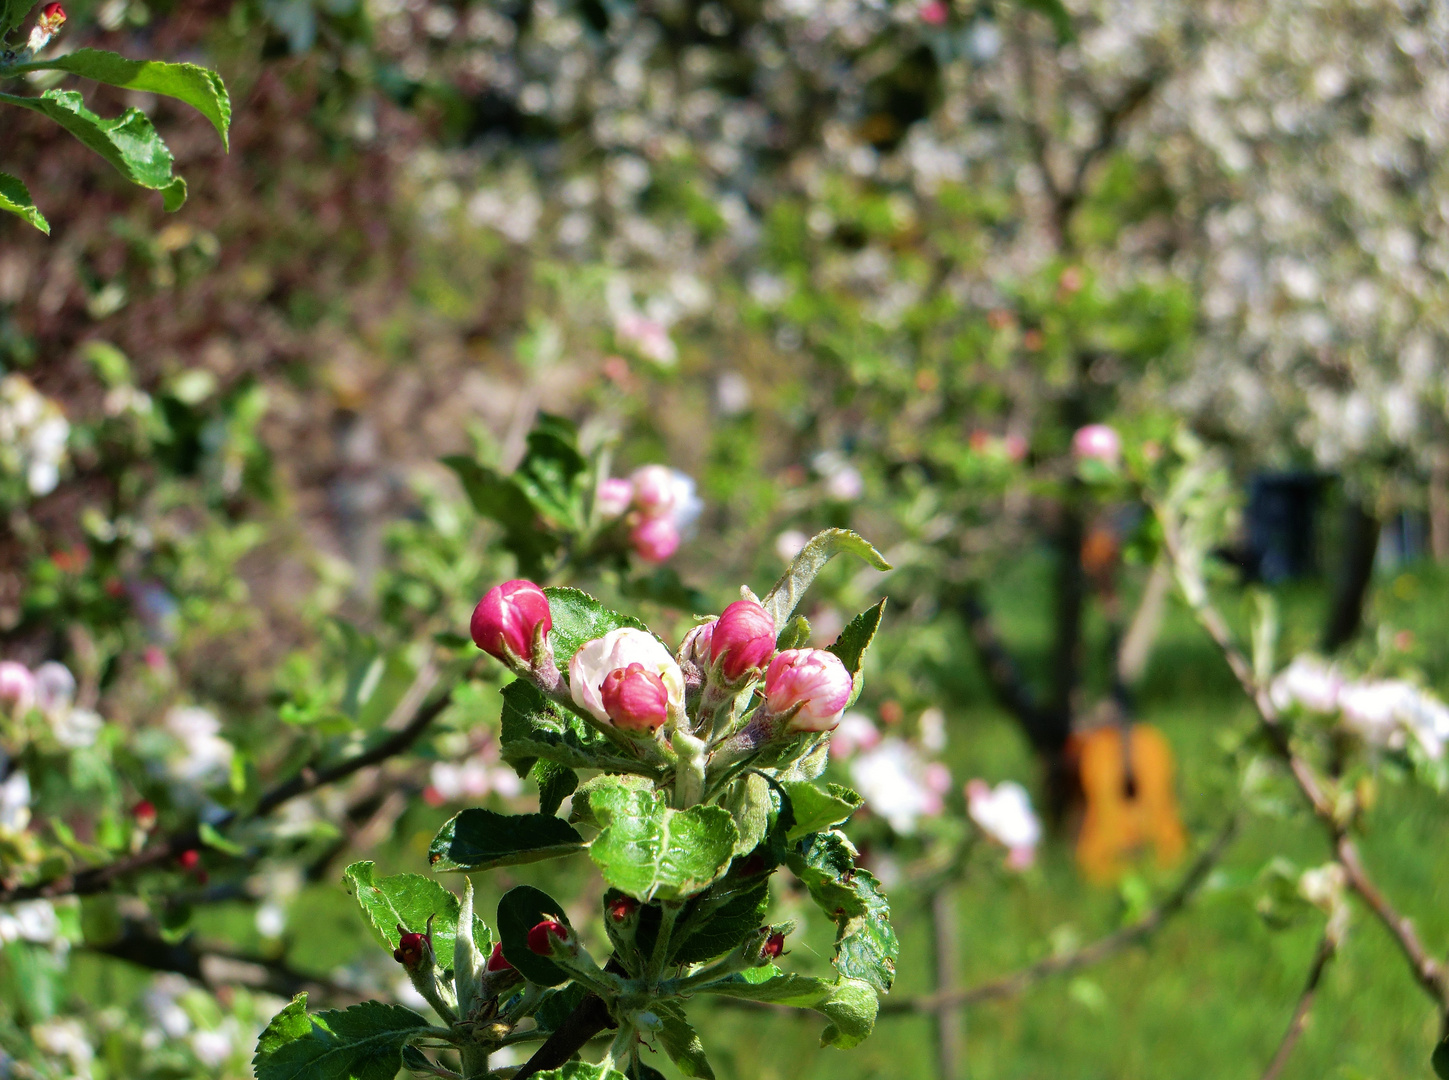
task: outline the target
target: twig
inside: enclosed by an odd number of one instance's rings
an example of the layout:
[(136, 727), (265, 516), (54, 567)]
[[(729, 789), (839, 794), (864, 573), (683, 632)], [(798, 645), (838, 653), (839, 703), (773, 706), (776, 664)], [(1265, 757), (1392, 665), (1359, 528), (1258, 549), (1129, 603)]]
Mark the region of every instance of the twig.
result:
[(1171, 918), (1183, 909), (1200, 887), (1233, 838), (1237, 825), (1236, 818), (1232, 818), (1160, 903), (1135, 921), (1072, 953), (1045, 958), (1008, 975), (971, 987), (912, 998), (881, 1002), (881, 1015), (940, 1011), (944, 1007), (971, 1005), (990, 1000), (1013, 996), (1045, 977), (1066, 973), (1097, 963), (1133, 944), (1149, 937)]
[(997, 634), (982, 600), (978, 584), (971, 582), (961, 589), (956, 604), (980, 659), (992, 691), (998, 702), (1022, 724), (1034, 742), (1038, 741), (1044, 725), (1040, 710), (1019, 667)]
[(1271, 1061), (1262, 1075), (1262, 1080), (1277, 1080), (1291, 1055), (1305, 1028), (1324, 971), (1336, 952), (1336, 941), (1332, 931), (1326, 932), (1319, 944), (1289, 1025)]
[[(930, 900), (930, 914), (934, 940), (936, 985), (938, 994), (949, 994), (956, 988), (959, 951), (957, 916), (953, 893), (948, 887), (935, 890)], [(966, 1072), (966, 1050), (962, 1019), (958, 1006), (944, 1005), (936, 1012), (937, 1063), (939, 1080), (963, 1080)]]
[[(1188, 597), (1200, 622), (1218, 647), (1243, 690), (1258, 712), (1261, 728), (1276, 753), (1283, 760), (1326, 833), (1349, 884), (1393, 936), (1421, 987), (1436, 1001), (1442, 1015), (1449, 1007), (1449, 978), (1443, 964), (1426, 949), (1410, 919), (1399, 913), (1370, 877), (1349, 834), (1347, 825), (1311, 764), (1293, 749), (1289, 734), (1267, 688), (1259, 684), (1250, 662), (1238, 646), (1227, 622), (1203, 591), (1197, 599)], [(1181, 566), (1179, 537), (1165, 515), (1159, 515), (1164, 521), (1164, 546), (1175, 566)]]
[[(260, 819), (291, 800), (348, 777), (363, 769), (382, 763), (407, 750), (451, 703), (452, 693), (450, 689), (427, 703), (420, 705), (410, 721), (372, 748), (325, 768), (310, 764), (263, 795), (250, 811), (232, 811), (213, 825), (218, 830), (223, 830), (242, 821)], [(62, 875), (38, 883), (0, 887), (0, 903), (71, 895), (84, 896), (108, 891), (116, 881), (138, 871), (170, 862), (183, 852), (203, 846), (198, 827), (178, 831), (153, 843), (137, 853), (100, 866)]]

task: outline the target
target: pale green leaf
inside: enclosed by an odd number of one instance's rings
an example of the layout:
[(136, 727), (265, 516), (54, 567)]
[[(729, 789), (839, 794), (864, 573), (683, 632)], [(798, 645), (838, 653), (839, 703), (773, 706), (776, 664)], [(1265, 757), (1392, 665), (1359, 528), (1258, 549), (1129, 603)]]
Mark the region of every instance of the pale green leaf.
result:
[(194, 64), (130, 60), (112, 52), (86, 48), (56, 58), (40, 60), (17, 66), (18, 71), (61, 71), (117, 87), (171, 97), (195, 108), (211, 122), (226, 146), (231, 118), (231, 105), (228, 93), (219, 75), (209, 69)]
[(0, 173), (0, 209), (18, 215), (44, 233), (49, 234), (50, 228), (48, 221), (35, 206), (25, 185), (18, 179), (8, 174)]
[(613, 630), (625, 627), (647, 630), (645, 624), (633, 617), (609, 610), (593, 597), (577, 589), (564, 587), (549, 587), (544, 590), (549, 602), (552, 625), (550, 636), (558, 666), (564, 670), (580, 646), (603, 636)]
[(624, 1074), (613, 1069), (581, 1061), (571, 1061), (556, 1069), (534, 1074), (533, 1080), (627, 1080)]
[(811, 783), (802, 781), (785, 781), (780, 784), (790, 799), (794, 822), (787, 834), (787, 840), (795, 841), (809, 834), (829, 829), (846, 821), (863, 802), (858, 794), (840, 785), (831, 784), (828, 790), (823, 790)]
[(173, 157), (147, 117), (137, 109), (129, 109), (118, 119), (106, 120), (86, 109), (81, 95), (77, 91), (49, 90), (39, 97), (26, 97), (0, 93), (0, 102), (33, 110), (47, 116), (105, 159), (133, 184), (161, 192), (165, 209), (173, 212), (185, 202), (186, 182), (172, 174)]
[(700, 892), (724, 872), (732, 857), (739, 834), (729, 812), (718, 806), (696, 805), (680, 811), (669, 808), (663, 792), (638, 790), (621, 785), (596, 787), (589, 794), (590, 808), (603, 830), (590, 846), (590, 855), (610, 885), (642, 901), (684, 899)]
[(887, 601), (883, 598), (876, 606), (856, 616), (842, 631), (835, 642), (827, 650), (836, 655), (851, 674), (853, 683), (852, 695), (848, 704), (852, 704), (858, 699), (863, 685), (862, 672), (865, 653), (878, 630)]
[[(459, 899), (435, 880), (422, 875), (407, 873), (377, 877), (374, 863), (365, 861), (352, 864), (345, 869), (344, 881), (353, 893), (379, 941), (391, 950), (399, 944), (398, 924), (415, 933), (426, 932), (429, 917), (433, 917), (432, 938), (434, 953), (443, 969), (452, 966), (460, 906)], [(491, 935), (481, 920), (474, 916), (474, 940), (481, 952), (491, 948)]]
[(714, 1080), (714, 1073), (708, 1061), (700, 1038), (686, 1018), (683, 1008), (676, 1002), (657, 1002), (654, 1010), (660, 1018), (659, 1041), (668, 1055), (684, 1076), (709, 1080)]
[(762, 602), (777, 626), (784, 627), (813, 581), (827, 562), (836, 554), (844, 552), (856, 555), (877, 569), (888, 570), (893, 568), (876, 549), (855, 533), (842, 529), (830, 529), (817, 534), (802, 549)]
[(872, 1032), (878, 1009), (878, 996), (868, 983), (851, 979), (830, 982), (812, 977), (783, 973), (771, 966), (750, 970), (706, 987), (707, 993), (818, 1011), (831, 1021), (822, 1034), (822, 1044), (846, 1048), (856, 1045)]

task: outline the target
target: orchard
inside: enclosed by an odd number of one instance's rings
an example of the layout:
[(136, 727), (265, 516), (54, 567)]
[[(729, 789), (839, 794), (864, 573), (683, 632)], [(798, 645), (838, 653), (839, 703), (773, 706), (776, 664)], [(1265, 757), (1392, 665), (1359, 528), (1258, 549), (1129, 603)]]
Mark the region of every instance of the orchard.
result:
[(1405, 0), (927, 0), (0, 0), (0, 1077), (95, 1080), (527, 1080), (1027, 1080), (1038, 1077), (1409, 1078), (1449, 1074), (1449, 172), (1449, 6)]

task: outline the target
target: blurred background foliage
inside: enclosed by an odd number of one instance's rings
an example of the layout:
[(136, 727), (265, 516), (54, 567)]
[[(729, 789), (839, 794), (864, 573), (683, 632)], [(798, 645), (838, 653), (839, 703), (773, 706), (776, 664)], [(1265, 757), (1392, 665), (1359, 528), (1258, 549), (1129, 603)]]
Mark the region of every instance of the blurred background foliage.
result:
[[(74, 672), (73, 705), (102, 718), (88, 740), (12, 731), (5, 775), (29, 778), (23, 815), (0, 795), (7, 889), (144, 849), (143, 800), (170, 836), (248, 806), (297, 767), (381, 739), (427, 672), (463, 680), (450, 709), (406, 755), (225, 836), (198, 833), (202, 865), (153, 864), (118, 894), (58, 903), (49, 932), (0, 927), (0, 1045), (15, 1076), (246, 1075), (255, 1029), (301, 984), (339, 1000), (403, 991), (335, 883), (350, 858), (416, 871), (435, 827), (462, 803), (532, 806), (532, 789), (496, 760), (498, 665), (473, 665), (460, 630), (482, 590), (519, 572), (580, 585), (678, 639), (694, 615), (766, 586), (808, 533), (836, 525), (865, 534), (894, 564), (890, 575), (832, 565), (807, 606), (822, 641), (881, 592), (891, 599), (860, 711), (952, 774), (940, 805), (904, 829), (863, 814), (853, 833), (888, 881), (903, 946), (898, 997), (975, 984), (1134, 922), (1182, 871), (1139, 862), (1109, 885), (1084, 883), (1072, 853), (1083, 810), (1073, 736), (1136, 717), (1167, 736), (1192, 859), (1241, 806), (1238, 835), (1184, 912), (1141, 947), (946, 1020), (891, 1014), (857, 1051), (816, 1050), (813, 1028), (776, 1015), (719, 1011), (703, 1029), (726, 1076), (1238, 1076), (1262, 1070), (1287, 1026), (1319, 930), (1305, 911), (1275, 909), (1274, 887), (1325, 858), (1280, 776), (1255, 767), (1251, 712), (1213, 646), (1163, 590), (1159, 531), (1129, 477), (1150, 474), (1182, 423), (1223, 454), (1246, 513), (1216, 555), (1225, 610), (1247, 635), (1250, 583), (1278, 598), (1281, 663), (1306, 650), (1337, 651), (1353, 670), (1447, 685), (1449, 638), (1439, 617), (1449, 553), (1449, 425), (1446, 420), (1449, 8), (1432, 1), (927, 0), (232, 0), (76, 0), (57, 45), (208, 64), (222, 73), (235, 106), (229, 154), (203, 118), (166, 100), (100, 86), (85, 93), (99, 113), (140, 106), (171, 145), (191, 199), (172, 215), (35, 115), (0, 112), (0, 147), (53, 226), (48, 239), (16, 218), (0, 222), (0, 635), (5, 660)], [(1330, 969), (1288, 1076), (1423, 1077), (1438, 1032), (1380, 928), (1363, 919)], [(566, 502), (603, 477), (662, 461), (695, 479), (704, 508), (676, 557), (653, 567), (593, 522), (459, 482), (551, 472), (563, 455)], [(1441, 795), (1401, 753), (1373, 768), (1368, 860), (1433, 943), (1448, 935)], [(1021, 780), (1052, 826), (1034, 869), (1016, 875), (966, 839), (964, 782)], [(1072, 454), (1073, 433), (1099, 423), (1121, 434), (1125, 466)], [(804, 925), (823, 966), (830, 935), (785, 894), (778, 903)], [(567, 446), (539, 466), (551, 415)], [(544, 883), (570, 896), (567, 868)]]

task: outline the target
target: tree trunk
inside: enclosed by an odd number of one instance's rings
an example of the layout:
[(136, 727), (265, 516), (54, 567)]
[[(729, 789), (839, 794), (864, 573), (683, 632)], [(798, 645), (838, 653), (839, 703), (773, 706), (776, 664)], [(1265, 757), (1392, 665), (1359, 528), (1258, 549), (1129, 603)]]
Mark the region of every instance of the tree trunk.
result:
[[(956, 908), (948, 885), (943, 884), (931, 898), (930, 911), (934, 942), (934, 969), (936, 989), (939, 994), (948, 994), (957, 987), (959, 946)], [(938, 1080), (966, 1080), (965, 1037), (962, 1007), (956, 1003), (940, 1007), (935, 1017), (937, 1070)]]
[(1359, 501), (1351, 501), (1344, 507), (1344, 524), (1339, 568), (1335, 578), (1328, 619), (1323, 635), (1322, 646), (1325, 652), (1333, 653), (1354, 638), (1362, 623), (1364, 603), (1372, 577), (1381, 524)]

